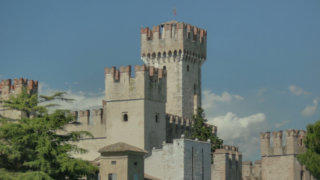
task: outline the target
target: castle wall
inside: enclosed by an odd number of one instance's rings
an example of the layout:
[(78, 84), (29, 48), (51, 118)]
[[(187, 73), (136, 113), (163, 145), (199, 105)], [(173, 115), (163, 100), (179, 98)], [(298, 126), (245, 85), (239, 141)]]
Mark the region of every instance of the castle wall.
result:
[(260, 136), (261, 158), (261, 180), (267, 180), (286, 179), (290, 180), (311, 179), (313, 178), (307, 170), (299, 163), (297, 159), (297, 155), (305, 152), (305, 145), (303, 144), (303, 140), (306, 132), (302, 130), (285, 130), (285, 142), (284, 144), (283, 133), (282, 131), (272, 132), (272, 137), (270, 136), (270, 132), (261, 133)]
[(238, 148), (233, 146), (224, 145), (222, 149), (216, 149), (213, 155), (213, 163), (211, 166), (211, 179), (232, 180), (240, 180), (242, 177), (242, 157), (241, 153), (238, 152)]
[(242, 179), (247, 180), (261, 180), (261, 160), (257, 160), (253, 165), (251, 161), (242, 162)]
[(103, 108), (98, 108), (100, 109), (83, 110), (79, 111), (74, 111), (73, 114), (75, 116), (77, 123), (67, 125), (63, 128), (67, 131), (87, 131), (91, 133), (95, 138), (105, 138), (106, 136), (106, 125), (104, 119), (104, 112)]
[(173, 142), (173, 139), (176, 139), (181, 137), (181, 135), (185, 135), (187, 136), (191, 134), (191, 129), (193, 122), (193, 120), (185, 118), (181, 118), (181, 117), (169, 114), (167, 114), (166, 117), (166, 142)]
[(162, 149), (153, 149), (151, 155), (145, 159), (145, 173), (160, 179), (173, 180), (183, 180), (200, 179), (209, 180), (211, 176), (210, 167), (211, 162), (210, 157), (211, 148), (209, 142), (204, 142), (186, 139), (175, 139), (172, 143), (168, 143), (163, 145)]
[[(15, 96), (21, 93), (23, 88), (25, 88), (27, 92), (32, 94), (36, 94), (38, 90), (38, 81), (28, 80), (29, 79), (19, 78), (21, 79), (17, 79), (11, 80), (12, 79), (2, 80), (0, 83), (0, 100), (8, 100), (11, 95)], [(2, 102), (0, 102), (0, 117), (2, 116), (7, 118), (16, 119), (20, 119), (21, 117), (26, 115), (25, 113), (24, 115), (21, 111), (13, 110), (12, 110), (6, 107), (4, 107)]]

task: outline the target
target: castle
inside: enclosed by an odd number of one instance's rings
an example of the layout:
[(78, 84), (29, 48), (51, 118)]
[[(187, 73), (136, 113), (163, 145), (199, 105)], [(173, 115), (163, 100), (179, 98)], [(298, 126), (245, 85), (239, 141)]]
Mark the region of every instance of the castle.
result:
[[(210, 179), (229, 180), (252, 179), (298, 179), (302, 177), (306, 180), (312, 178), (305, 168), (298, 163), (296, 155), (304, 151), (304, 146), (302, 142), (305, 132), (292, 130), (286, 132), (286, 146), (282, 146), (282, 132), (273, 133), (273, 146), (270, 145), (270, 133), (261, 133), (261, 161), (257, 161), (253, 166), (251, 162), (242, 162), (242, 156), (237, 147), (225, 145), (213, 153), (211, 162), (210, 142), (205, 142), (185, 138), (185, 134), (189, 134), (194, 123), (192, 118), (196, 111), (201, 105), (201, 67), (206, 59), (207, 31), (203, 29), (181, 22), (171, 21), (149, 28), (141, 28), (140, 34), (141, 38), (141, 58), (144, 63), (143, 65), (116, 67), (105, 67), (105, 97), (100, 108), (96, 109), (73, 111), (77, 123), (65, 127), (64, 131), (76, 131), (83, 130), (91, 132), (94, 138), (83, 139), (77, 144), (81, 147), (87, 149), (89, 153), (74, 156), (89, 160), (99, 165), (101, 179), (160, 179)], [(37, 93), (38, 82), (24, 79), (14, 80), (14, 85), (10, 80), (2, 81), (0, 87), (0, 96), (7, 99), (9, 95), (21, 92), (21, 88), (25, 86), (30, 93)], [(20, 113), (2, 108), (0, 103), (0, 115), (16, 119), (23, 115)], [(217, 134), (217, 127), (206, 124), (213, 127), (212, 133)]]

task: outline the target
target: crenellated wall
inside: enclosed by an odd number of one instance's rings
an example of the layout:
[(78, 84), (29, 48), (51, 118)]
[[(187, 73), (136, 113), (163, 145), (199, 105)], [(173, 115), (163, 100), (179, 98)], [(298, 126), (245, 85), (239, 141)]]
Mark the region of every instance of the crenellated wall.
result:
[(181, 118), (181, 117), (169, 114), (167, 114), (166, 117), (166, 142), (172, 142), (174, 138), (175, 139), (181, 137), (182, 134), (188, 135), (191, 134), (191, 128), (193, 124), (193, 121), (189, 119), (185, 118)]
[(147, 99), (155, 101), (166, 102), (166, 72), (165, 70), (152, 67), (152, 66), (148, 67), (145, 65), (140, 66), (136, 65), (134, 69), (135, 77), (132, 76), (131, 70), (131, 66), (123, 66), (118, 69), (115, 67), (109, 68), (105, 68), (105, 101), (136, 99)]
[[(260, 133), (261, 162), (261, 174), (258, 178), (263, 180), (276, 179), (309, 180), (313, 178), (307, 170), (300, 164), (296, 158), (298, 154), (305, 152), (305, 146), (303, 142), (304, 137), (306, 136), (306, 132), (303, 130), (288, 129), (283, 134), (283, 131), (270, 132), (266, 132)], [(258, 174), (254, 175), (258, 177)]]
[(153, 27), (152, 31), (149, 27), (141, 28), (141, 56), (149, 58), (158, 58), (170, 56), (176, 56), (183, 53), (197, 58), (206, 59), (206, 52), (207, 34), (206, 30), (181, 22), (173, 21), (169, 21)]
[[(13, 79), (2, 80), (0, 84), (0, 100), (6, 100), (12, 95), (16, 95), (22, 92), (23, 88), (25, 88), (28, 93), (35, 94), (38, 92), (38, 81), (30, 80), (23, 78), (19, 78), (21, 79), (17, 79), (11, 80)], [(22, 117), (20, 116), (23, 116), (22, 112), (14, 110), (11, 110), (2, 106), (3, 103), (0, 102), (0, 116), (1, 116), (13, 119), (18, 119)]]
[(226, 145), (225, 145), (220, 149), (216, 149), (214, 153), (213, 154), (213, 163), (211, 166), (211, 179), (228, 180), (240, 180), (242, 177), (242, 154), (238, 151), (238, 147)]
[(23, 78), (19, 78), (21, 79), (17, 79), (11, 80), (13, 79), (2, 80), (0, 84), (0, 97), (6, 99), (11, 95), (21, 93), (23, 88), (26, 88), (27, 92), (32, 94), (37, 93), (38, 89), (38, 81), (30, 80)]
[(303, 152), (304, 150), (303, 138), (305, 137), (305, 133), (307, 133), (303, 130), (298, 130), (290, 129), (285, 131), (285, 141), (284, 143), (283, 134), (284, 136), (283, 131), (273, 132), (272, 131), (272, 136), (271, 138), (271, 133), (269, 132), (260, 133), (260, 144), (261, 156), (265, 156), (284, 155), (290, 155), (299, 154)]
[(89, 131), (94, 137), (95, 138), (106, 138), (106, 125), (105, 121), (103, 108), (98, 108), (100, 109), (81, 110), (72, 112), (75, 118), (77, 123), (65, 126), (65, 130), (70, 131)]

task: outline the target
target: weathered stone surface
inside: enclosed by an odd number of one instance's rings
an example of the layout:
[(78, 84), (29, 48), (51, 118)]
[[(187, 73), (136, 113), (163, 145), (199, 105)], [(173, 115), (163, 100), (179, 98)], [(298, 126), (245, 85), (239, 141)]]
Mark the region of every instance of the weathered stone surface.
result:
[(161, 149), (153, 149), (151, 155), (145, 159), (145, 173), (160, 179), (173, 180), (182, 180), (201, 179), (208, 180), (211, 178), (210, 169), (211, 162), (210, 155), (211, 151), (210, 143), (206, 142), (191, 140), (182, 138), (180, 139), (174, 139), (172, 143), (165, 143)]

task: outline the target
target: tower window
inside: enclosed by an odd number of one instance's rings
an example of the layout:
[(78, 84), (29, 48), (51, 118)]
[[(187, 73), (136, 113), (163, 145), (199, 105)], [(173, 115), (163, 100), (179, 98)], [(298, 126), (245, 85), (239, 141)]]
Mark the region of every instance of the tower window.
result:
[(159, 113), (156, 113), (155, 118), (155, 122), (158, 123), (159, 121)]
[(187, 65), (187, 70), (189, 73), (189, 65)]
[(117, 180), (117, 174), (113, 173), (109, 173), (108, 176), (108, 180)]
[(123, 112), (122, 115), (123, 121), (126, 121), (124, 122), (128, 121), (128, 113), (127, 112)]

